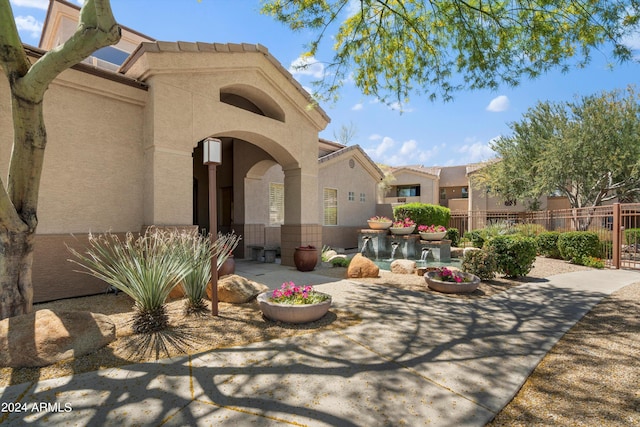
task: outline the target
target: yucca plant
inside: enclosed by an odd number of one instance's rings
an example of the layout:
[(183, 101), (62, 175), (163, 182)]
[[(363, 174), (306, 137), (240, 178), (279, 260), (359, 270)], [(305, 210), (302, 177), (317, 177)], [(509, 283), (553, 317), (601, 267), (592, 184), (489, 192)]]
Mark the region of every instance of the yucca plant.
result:
[(191, 267), (186, 261), (181, 242), (185, 235), (177, 232), (166, 231), (150, 228), (145, 234), (137, 237), (130, 233), (122, 240), (116, 235), (109, 233), (96, 236), (89, 235), (89, 247), (84, 255), (70, 248), (69, 249), (78, 260), (69, 260), (85, 268), (83, 272), (96, 277), (130, 296), (135, 302), (136, 313), (133, 320), (133, 329), (135, 333), (152, 333), (168, 327), (168, 318), (164, 304), (171, 290), (189, 274)]
[(206, 304), (204, 300), (206, 292), (206, 288), (211, 276), (211, 259), (214, 252), (217, 256), (217, 269), (219, 269), (239, 243), (241, 237), (233, 233), (224, 234), (218, 233), (215, 243), (211, 241), (211, 238), (203, 235), (183, 235), (181, 240), (182, 244), (182, 250), (185, 256), (185, 260), (190, 266), (190, 272), (186, 275), (182, 281), (182, 285), (186, 299), (185, 311), (188, 313), (194, 313), (203, 312), (206, 308)]

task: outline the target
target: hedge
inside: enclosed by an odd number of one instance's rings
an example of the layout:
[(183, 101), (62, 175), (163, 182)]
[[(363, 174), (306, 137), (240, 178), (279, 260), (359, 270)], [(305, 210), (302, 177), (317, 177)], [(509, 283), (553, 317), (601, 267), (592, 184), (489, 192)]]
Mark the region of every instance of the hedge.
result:
[(400, 220), (408, 217), (414, 221), (417, 225), (439, 225), (447, 227), (450, 219), (450, 209), (442, 206), (430, 204), (420, 203), (410, 203), (394, 207), (393, 212), (395, 220)]
[(581, 264), (583, 259), (587, 257), (598, 257), (600, 250), (600, 245), (598, 236), (596, 233), (587, 231), (562, 232), (558, 238), (558, 248), (562, 258), (571, 262)]
[(561, 233), (555, 231), (551, 231), (547, 232), (542, 232), (535, 237), (538, 251), (541, 255), (551, 258), (561, 258), (560, 252), (558, 248), (558, 239)]

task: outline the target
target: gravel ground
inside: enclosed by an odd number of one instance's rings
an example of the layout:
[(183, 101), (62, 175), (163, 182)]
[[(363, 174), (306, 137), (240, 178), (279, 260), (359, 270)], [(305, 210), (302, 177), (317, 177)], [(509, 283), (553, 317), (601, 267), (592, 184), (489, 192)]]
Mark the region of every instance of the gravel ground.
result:
[[(545, 357), (510, 404), (499, 413), (489, 426), (629, 426), (640, 425), (640, 299), (640, 282), (621, 289), (599, 304), (569, 331)], [(304, 325), (288, 325), (264, 320), (255, 302), (243, 305), (220, 304), (220, 317), (204, 316), (196, 319), (182, 315), (182, 301), (175, 301), (167, 305), (173, 329), (148, 341), (143, 341), (131, 333), (130, 322), (133, 303), (125, 294), (110, 294), (65, 300), (36, 305), (36, 309), (47, 308), (89, 310), (109, 315), (117, 325), (117, 339), (108, 346), (90, 355), (42, 368), (18, 369), (0, 368), (0, 387), (40, 379), (51, 378), (174, 355), (187, 351), (191, 353), (315, 331), (327, 328), (343, 328), (359, 322), (359, 318), (351, 313), (332, 309), (329, 314), (319, 321)], [(534, 267), (527, 277), (520, 280), (497, 279), (481, 283), (477, 291), (466, 295), (447, 295), (453, 298), (486, 298), (514, 286), (562, 273), (590, 269), (553, 259), (538, 258)], [(358, 280), (423, 292), (433, 292), (425, 286), (424, 278), (416, 275), (400, 275), (382, 271), (379, 278)], [(340, 279), (345, 277), (346, 268), (318, 268), (315, 272)]]

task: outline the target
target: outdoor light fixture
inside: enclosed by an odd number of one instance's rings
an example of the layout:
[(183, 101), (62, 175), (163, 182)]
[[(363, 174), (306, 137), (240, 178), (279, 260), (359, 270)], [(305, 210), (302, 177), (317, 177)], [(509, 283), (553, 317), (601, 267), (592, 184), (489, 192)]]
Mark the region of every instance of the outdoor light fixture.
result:
[(221, 140), (212, 138), (208, 138), (203, 141), (203, 163), (208, 166), (210, 163), (221, 164)]
[[(220, 139), (208, 138), (203, 141), (203, 164), (208, 166), (209, 186), (209, 228), (211, 241), (214, 246), (217, 238), (217, 214), (216, 191), (216, 166), (221, 163), (221, 143)], [(218, 279), (217, 268), (217, 254), (214, 252), (211, 259), (211, 293), (212, 315), (218, 316), (218, 304), (217, 283)]]

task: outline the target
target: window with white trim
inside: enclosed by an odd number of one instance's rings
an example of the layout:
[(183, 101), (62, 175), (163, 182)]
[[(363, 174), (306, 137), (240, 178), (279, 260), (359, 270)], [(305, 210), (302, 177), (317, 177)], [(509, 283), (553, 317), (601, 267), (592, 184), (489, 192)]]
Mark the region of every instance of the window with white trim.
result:
[(284, 224), (284, 184), (280, 183), (269, 183), (269, 225), (280, 225)]
[(338, 203), (338, 190), (331, 188), (323, 188), (323, 225), (337, 225), (338, 223), (337, 219)]
[(360, 202), (365, 202), (366, 200), (366, 198), (365, 193), (360, 193)]
[(348, 200), (351, 201), (355, 201), (355, 193), (353, 191), (349, 191), (348, 194)]

